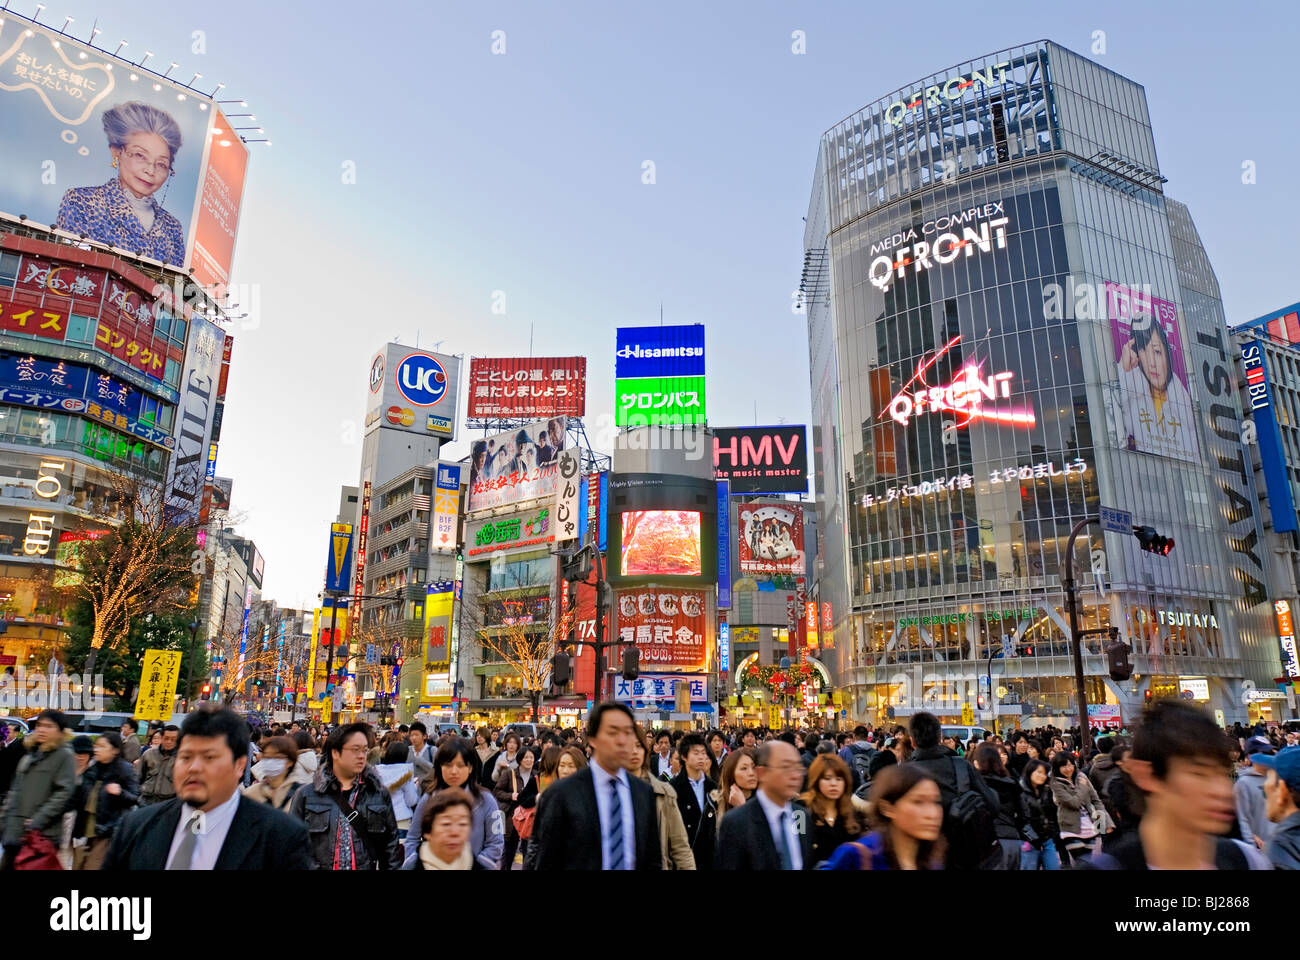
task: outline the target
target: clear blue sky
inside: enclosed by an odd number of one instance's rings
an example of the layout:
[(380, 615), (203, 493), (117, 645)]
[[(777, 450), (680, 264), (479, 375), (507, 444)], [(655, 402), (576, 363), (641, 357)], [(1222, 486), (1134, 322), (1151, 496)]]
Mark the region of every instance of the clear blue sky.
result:
[[(466, 355), (526, 354), (531, 323), (535, 355), (588, 355), (590, 412), (612, 410), (613, 327), (657, 321), (661, 300), (666, 323), (704, 322), (708, 329), (710, 422), (730, 423), (806, 422), (809, 406), (806, 327), (789, 308), (800, 270), (802, 230), (819, 134), (878, 96), (966, 59), (1045, 36), (1088, 56), (1096, 29), (1106, 32), (1106, 54), (1093, 58), (1145, 86), (1168, 194), (1189, 204), (1221, 282), (1230, 321), (1237, 322), (1300, 299), (1295, 263), (1297, 126), (1293, 97), (1297, 15), (1294, 3), (1258, 3), (1244, 17), (1220, 3), (963, 4), (899, 5), (855, 2), (666, 2), (316, 3), (257, 0), (157, 3), (48, 0), (42, 23), (76, 17), (70, 32), (85, 37), (98, 16), (101, 47), (127, 38), (134, 59), (152, 49), (151, 67), (177, 60), (175, 76), (228, 84), (221, 96), (245, 97), (274, 146), (254, 146), (234, 270), (234, 282), (258, 284), (260, 327), (237, 331), (218, 473), (235, 478), (234, 502), (267, 560), (264, 595), (291, 607), (315, 600), (340, 484), (357, 482), (366, 376), (372, 350), (394, 336)], [(642, 161), (655, 161), (657, 184), (641, 184)], [(806, 31), (806, 55), (790, 52), (794, 30)], [(505, 31), (506, 55), (491, 54), (493, 30)], [(1257, 184), (1240, 183), (1245, 160), (1256, 162)], [(506, 315), (490, 312), (495, 290), (506, 294)], [(340, 182), (346, 161), (355, 161), (356, 184)], [(192, 53), (195, 30), (205, 31), (206, 53)], [(12, 0), (14, 10), (31, 15), (33, 0)]]

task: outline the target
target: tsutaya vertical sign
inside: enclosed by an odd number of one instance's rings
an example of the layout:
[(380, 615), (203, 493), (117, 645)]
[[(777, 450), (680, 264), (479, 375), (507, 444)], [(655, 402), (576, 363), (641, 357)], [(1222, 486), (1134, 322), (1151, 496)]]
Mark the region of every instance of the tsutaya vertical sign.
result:
[(1300, 662), (1297, 658), (1296, 642), (1291, 605), (1287, 600), (1279, 600), (1274, 604), (1282, 653), (1282, 664), (1286, 676), (1293, 678), (1300, 679)]
[(358, 530), (355, 568), (354, 601), (347, 624), (348, 628), (347, 638), (350, 643), (355, 623), (360, 619), (368, 536), (369, 517), (371, 504), (371, 481), (366, 480), (363, 485), (363, 493), (360, 520)]
[[(23, 547), (24, 554), (28, 556), (45, 556), (48, 552), (53, 535), (55, 517), (53, 513), (30, 511)], [(42, 461), (35, 485), (35, 492), (38, 497), (47, 501), (53, 501), (62, 490), (62, 481), (54, 474), (65, 471), (67, 465), (63, 462), (51, 461)]]

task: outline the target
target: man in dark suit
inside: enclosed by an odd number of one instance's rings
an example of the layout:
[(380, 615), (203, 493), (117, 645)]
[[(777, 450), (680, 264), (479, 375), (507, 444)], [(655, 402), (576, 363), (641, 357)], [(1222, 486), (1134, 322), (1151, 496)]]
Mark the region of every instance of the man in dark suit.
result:
[(698, 870), (712, 870), (716, 832), (716, 805), (710, 795), (717, 785), (705, 775), (713, 763), (703, 735), (688, 732), (679, 742), (678, 751), (682, 766), (681, 772), (671, 782)]
[(721, 823), (713, 867), (719, 870), (808, 870), (813, 868), (812, 835), (806, 811), (793, 805), (793, 799), (798, 795), (804, 775), (804, 769), (798, 752), (793, 745), (780, 741), (767, 741), (758, 748), (757, 769), (759, 785), (750, 801), (727, 812)]
[(305, 825), (286, 814), (243, 797), (238, 787), (248, 758), (249, 734), (247, 724), (232, 709), (224, 708), (191, 713), (180, 730), (174, 772), (175, 798), (133, 811), (116, 830), (101, 870), (197, 870), (201, 869), (266, 870), (310, 869), (309, 838)]
[(539, 800), (534, 842), (538, 845), (536, 870), (661, 870), (662, 861), (654, 794), (648, 782), (628, 776), (626, 769), (636, 737), (632, 712), (625, 704), (605, 701), (593, 709), (587, 725), (587, 739), (594, 749), (591, 766), (549, 786)]

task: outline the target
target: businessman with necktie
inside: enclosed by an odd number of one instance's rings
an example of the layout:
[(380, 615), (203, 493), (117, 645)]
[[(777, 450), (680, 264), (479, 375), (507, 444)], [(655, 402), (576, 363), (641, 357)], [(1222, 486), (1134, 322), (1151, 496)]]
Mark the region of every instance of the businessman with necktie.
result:
[(720, 826), (713, 869), (722, 870), (808, 870), (813, 868), (812, 838), (806, 809), (794, 804), (804, 777), (804, 769), (798, 752), (793, 745), (780, 741), (768, 741), (758, 748), (757, 768), (759, 785), (752, 798), (742, 806), (729, 811)]

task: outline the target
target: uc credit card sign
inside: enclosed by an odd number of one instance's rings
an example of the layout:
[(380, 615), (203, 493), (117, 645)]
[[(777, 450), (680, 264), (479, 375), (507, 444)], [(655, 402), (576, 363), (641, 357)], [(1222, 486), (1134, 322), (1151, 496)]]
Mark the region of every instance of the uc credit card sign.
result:
[(616, 332), (616, 378), (684, 377), (703, 376), (705, 372), (705, 343), (704, 324), (637, 327), (619, 327)]

